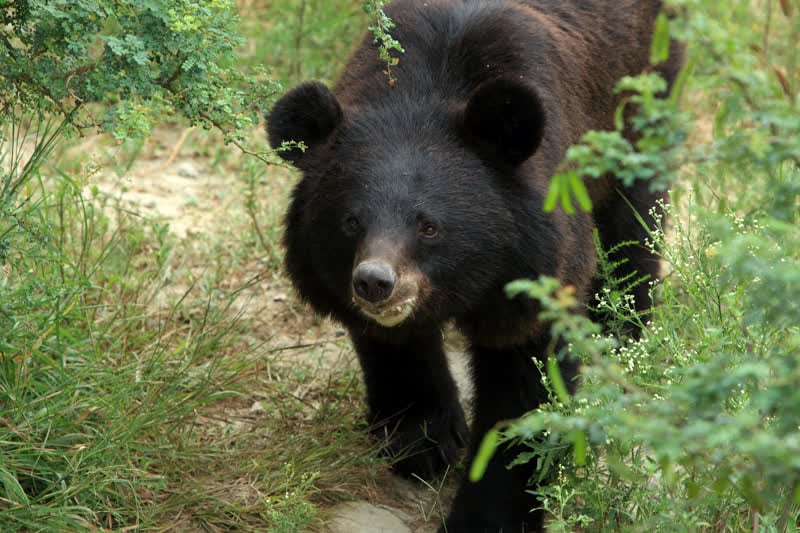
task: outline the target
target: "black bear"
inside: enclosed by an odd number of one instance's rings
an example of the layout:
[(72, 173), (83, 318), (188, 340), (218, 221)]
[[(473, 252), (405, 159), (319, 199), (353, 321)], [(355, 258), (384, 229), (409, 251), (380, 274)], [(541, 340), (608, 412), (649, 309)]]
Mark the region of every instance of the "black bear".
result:
[[(268, 137), (273, 147), (291, 139), (307, 146), (280, 152), (304, 174), (294, 190), (285, 223), (286, 268), (300, 295), (320, 313), (332, 316), (347, 327), (363, 370), (371, 428), (397, 459), (393, 467), (403, 475), (435, 476), (455, 461), (465, 442), (471, 457), (485, 432), (501, 421), (515, 418), (549, 400), (532, 359), (542, 357), (550, 341), (548, 327), (537, 319), (538, 303), (523, 298), (507, 299), (503, 287), (512, 280), (549, 275), (574, 288), (579, 299), (587, 301), (595, 289), (596, 253), (592, 229), (597, 228), (605, 247), (624, 241), (642, 241), (646, 234), (630, 206), (645, 216), (661, 195), (642, 182), (626, 189), (612, 176), (587, 182), (594, 206), (594, 213), (573, 215), (542, 210), (547, 188), (568, 147), (590, 129), (610, 129), (621, 97), (612, 91), (619, 78), (647, 71), (655, 20), (662, 7), (659, 0), (394, 0), (386, 11), (396, 26), (391, 32), (404, 48), (390, 84), (371, 34), (357, 48), (332, 92), (319, 82), (303, 83), (278, 100), (268, 117)], [(543, 517), (536, 499), (525, 490), (536, 466), (506, 468), (519, 451), (512, 448), (496, 453), (479, 483), (462, 482), (442, 529), (451, 532), (513, 532), (542, 530)], [(452, 321), (467, 339), (475, 392), (474, 417), (470, 434), (443, 351), (443, 326)], [(624, 270), (655, 278), (659, 261), (643, 246), (626, 248)], [(672, 42), (670, 59), (656, 68), (672, 83), (681, 65), (681, 46)], [(565, 360), (560, 371), (573, 384), (578, 364)], [(646, 287), (635, 295), (638, 308), (645, 311), (649, 305)]]

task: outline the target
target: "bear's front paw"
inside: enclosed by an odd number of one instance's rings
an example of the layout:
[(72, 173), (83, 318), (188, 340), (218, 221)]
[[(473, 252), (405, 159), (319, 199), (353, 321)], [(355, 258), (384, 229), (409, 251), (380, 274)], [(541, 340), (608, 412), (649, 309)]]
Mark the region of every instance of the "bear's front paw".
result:
[(377, 438), (385, 443), (382, 451), (393, 460), (392, 468), (396, 473), (409, 478), (415, 475), (427, 480), (436, 478), (458, 459), (459, 452), (465, 445), (468, 431), (462, 406), (456, 401), (446, 408), (439, 407), (435, 412), (416, 412), (412, 409), (374, 428), (373, 433)]
[(544, 528), (540, 525), (507, 519), (503, 520), (501, 517), (489, 517), (482, 514), (484, 508), (478, 507), (470, 513), (455, 513), (451, 512), (444, 524), (438, 528), (437, 533), (539, 533), (544, 532)]
[(482, 479), (474, 483), (465, 479), (459, 488), (446, 520), (439, 529), (437, 533), (544, 533), (544, 514), (536, 497), (524, 490), (530, 477), (531, 471), (515, 469), (508, 470), (505, 465), (517, 454), (518, 449), (495, 457), (490, 464)]

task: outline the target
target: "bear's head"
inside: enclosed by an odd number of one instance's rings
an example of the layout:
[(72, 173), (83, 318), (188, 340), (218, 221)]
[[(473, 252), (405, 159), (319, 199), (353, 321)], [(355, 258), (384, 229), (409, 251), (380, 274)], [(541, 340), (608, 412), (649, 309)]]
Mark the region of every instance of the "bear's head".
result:
[[(390, 98), (373, 100), (369, 105), (344, 107), (324, 85), (316, 82), (303, 83), (279, 100), (268, 117), (268, 137), (274, 148), (289, 140), (305, 144), (278, 153), (304, 173), (295, 190), (286, 221), (287, 269), (303, 296), (319, 310), (348, 322), (362, 320), (384, 327), (415, 327), (423, 323), (438, 323), (479, 306), (487, 291), (501, 287), (510, 269), (507, 263), (521, 260), (513, 254), (519, 247), (521, 221), (519, 215), (531, 206), (530, 185), (518, 169), (536, 150), (543, 136), (545, 117), (536, 89), (516, 80), (498, 79), (481, 84), (464, 103), (393, 93)], [(531, 266), (518, 266), (520, 273)]]

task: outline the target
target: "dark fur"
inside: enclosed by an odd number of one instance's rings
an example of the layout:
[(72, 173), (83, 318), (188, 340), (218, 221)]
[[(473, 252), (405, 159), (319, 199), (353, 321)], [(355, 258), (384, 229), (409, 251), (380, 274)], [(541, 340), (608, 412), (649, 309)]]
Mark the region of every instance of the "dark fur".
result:
[[(537, 320), (538, 304), (521, 298), (507, 300), (502, 287), (511, 280), (549, 275), (575, 287), (579, 299), (586, 301), (592, 291), (597, 259), (591, 231), (597, 227), (606, 246), (632, 239), (642, 242), (645, 232), (635, 220), (627, 201), (644, 215), (660, 195), (649, 192), (646, 182), (624, 190), (613, 176), (588, 183), (596, 212), (571, 216), (541, 210), (548, 183), (568, 148), (589, 129), (610, 129), (619, 99), (611, 90), (619, 78), (647, 70), (653, 22), (661, 6), (657, 0), (490, 1), (486, 0), (394, 1), (386, 11), (398, 26), (391, 33), (406, 48), (393, 72), (397, 83), (390, 87), (371, 35), (358, 47), (332, 93), (320, 83), (305, 83), (279, 100), (269, 117), (268, 132), (273, 147), (285, 140), (305, 141), (309, 150), (284, 152), (284, 157), (303, 171), (286, 218), (286, 267), (301, 295), (320, 313), (332, 315), (348, 328), (364, 372), (371, 423), (391, 453), (405, 454), (393, 464), (398, 473), (435, 476), (456, 460), (468, 430), (445, 359), (441, 330), (452, 319), (468, 338), (476, 391), (475, 417), (469, 451), (472, 455), (482, 435), (498, 421), (516, 417), (548, 400), (531, 359), (542, 356), (549, 341), (547, 328)], [(540, 530), (543, 522), (535, 499), (524, 492), (535, 465), (505, 469), (518, 451), (511, 449), (495, 455), (480, 483), (462, 483), (446, 523), (448, 532)], [(412, 313), (399, 325), (386, 328), (362, 313), (392, 288), (415, 295)], [(644, 247), (628, 247), (624, 269), (655, 278), (658, 262)], [(670, 60), (658, 69), (672, 82), (681, 64), (681, 47), (674, 43)], [(388, 271), (379, 290), (353, 290)], [(578, 368), (568, 360), (561, 366), (565, 379), (572, 384)], [(649, 307), (646, 287), (635, 294), (640, 311)], [(355, 270), (366, 263), (381, 267)]]

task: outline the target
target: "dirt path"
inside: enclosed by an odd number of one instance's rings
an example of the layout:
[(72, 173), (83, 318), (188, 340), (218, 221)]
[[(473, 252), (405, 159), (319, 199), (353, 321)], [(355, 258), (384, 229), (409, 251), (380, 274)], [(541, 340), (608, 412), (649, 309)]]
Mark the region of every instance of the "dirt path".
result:
[[(189, 147), (169, 147), (170, 140), (180, 138), (180, 134), (162, 131), (145, 151), (126, 172), (109, 171), (106, 163), (90, 182), (99, 191), (143, 219), (161, 220), (169, 225), (169, 231), (183, 241), (194, 240), (208, 244), (221, 239), (222, 234), (249, 223), (243, 207), (243, 181), (233, 173), (213, 169), (208, 157)], [(437, 530), (442, 510), (448, 507), (454, 488), (452, 480), (437, 488), (390, 476), (390, 481), (375, 488), (368, 499), (343, 503), (331, 508), (326, 528), (333, 533), (371, 533), (377, 531), (388, 533), (425, 533)], [(248, 317), (253, 325), (252, 335), (255, 342), (268, 342), (276, 346), (292, 346), (313, 345), (331, 339), (343, 340), (345, 332), (337, 324), (313, 317), (311, 311), (293, 299), (291, 285), (285, 277), (273, 271), (252, 289), (247, 297), (238, 299), (239, 311)], [(462, 358), (456, 355), (451, 362), (466, 403), (470, 394)], [(240, 280), (231, 279), (231, 286), (269, 269), (263, 264), (248, 264), (240, 274)], [(261, 406), (255, 404), (244, 408), (242, 413), (232, 413), (229, 422), (234, 425), (241, 424), (241, 419), (251, 419)], [(316, 370), (324, 374), (341, 370), (341, 360), (315, 362)], [(291, 357), (302, 359), (308, 352), (293, 349)], [(178, 293), (188, 288), (178, 282), (170, 289)], [(90, 141), (75, 150), (90, 151)], [(314, 380), (324, 383), (327, 376), (319, 374)], [(200, 254), (197, 261), (203, 264), (209, 260)], [(198, 269), (208, 267), (200, 263)], [(301, 396), (306, 392), (296, 391)]]

